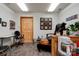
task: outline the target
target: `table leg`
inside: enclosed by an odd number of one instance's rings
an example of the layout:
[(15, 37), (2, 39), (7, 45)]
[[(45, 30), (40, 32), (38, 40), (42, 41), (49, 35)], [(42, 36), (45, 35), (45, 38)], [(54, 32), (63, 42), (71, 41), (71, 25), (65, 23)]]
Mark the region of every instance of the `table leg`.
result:
[(1, 46), (3, 46), (3, 39), (1, 39)]

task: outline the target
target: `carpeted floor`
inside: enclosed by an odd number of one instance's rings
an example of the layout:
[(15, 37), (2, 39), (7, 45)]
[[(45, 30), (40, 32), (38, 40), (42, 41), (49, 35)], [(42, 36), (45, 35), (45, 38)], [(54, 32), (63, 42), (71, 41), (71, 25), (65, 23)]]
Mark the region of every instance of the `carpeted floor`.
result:
[(17, 48), (12, 48), (11, 51), (9, 51), (7, 55), (10, 56), (51, 56), (51, 53), (43, 51), (39, 52), (38, 52), (36, 44), (24, 44), (23, 46), (15, 47)]

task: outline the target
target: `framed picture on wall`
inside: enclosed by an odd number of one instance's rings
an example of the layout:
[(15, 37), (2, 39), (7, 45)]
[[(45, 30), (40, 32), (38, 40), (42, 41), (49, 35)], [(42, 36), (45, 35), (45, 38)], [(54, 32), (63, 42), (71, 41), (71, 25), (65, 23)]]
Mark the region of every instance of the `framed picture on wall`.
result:
[(70, 21), (73, 20), (78, 19), (78, 15), (77, 14), (72, 16), (71, 16), (67, 18), (66, 17), (66, 21)]
[(2, 18), (0, 18), (0, 25), (2, 21)]
[(12, 20), (10, 20), (10, 29), (15, 29), (15, 22)]
[(7, 22), (2, 21), (2, 27), (6, 27), (7, 26)]
[(40, 29), (43, 30), (52, 30), (52, 18), (40, 18)]

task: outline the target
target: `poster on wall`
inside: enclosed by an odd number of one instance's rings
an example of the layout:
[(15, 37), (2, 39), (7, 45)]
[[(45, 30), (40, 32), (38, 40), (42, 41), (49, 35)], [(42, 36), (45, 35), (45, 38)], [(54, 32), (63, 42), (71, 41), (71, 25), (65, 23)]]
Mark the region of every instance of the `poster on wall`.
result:
[(2, 18), (0, 18), (0, 25), (2, 21)]
[(3, 21), (0, 23), (2, 23), (2, 27), (6, 27), (7, 26), (7, 22)]
[(43, 30), (52, 30), (52, 18), (40, 18), (40, 29)]
[(15, 22), (12, 20), (10, 20), (10, 29), (15, 29)]
[(78, 15), (77, 14), (72, 16), (71, 16), (67, 18), (66, 17), (66, 21), (70, 21), (76, 19), (78, 19)]

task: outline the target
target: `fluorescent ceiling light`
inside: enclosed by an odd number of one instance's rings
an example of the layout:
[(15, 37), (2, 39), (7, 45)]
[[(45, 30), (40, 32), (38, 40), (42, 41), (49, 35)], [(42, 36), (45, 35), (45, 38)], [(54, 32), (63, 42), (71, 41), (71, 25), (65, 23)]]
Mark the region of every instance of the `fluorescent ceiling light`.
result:
[(52, 3), (49, 8), (48, 11), (49, 12), (53, 12), (55, 9), (59, 4), (60, 3)]
[(17, 4), (22, 11), (28, 11), (28, 10), (27, 6), (23, 3), (17, 3)]

